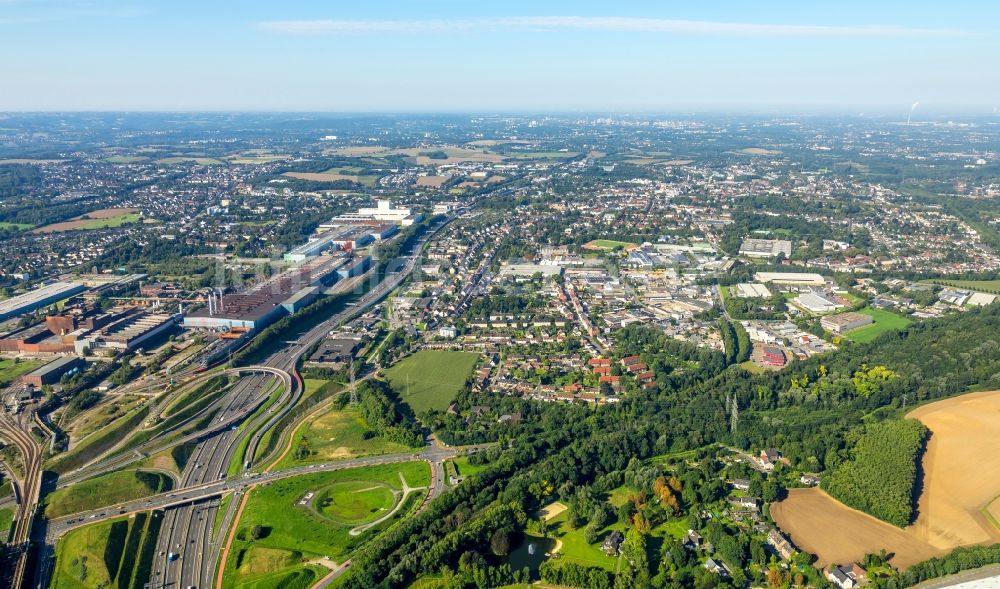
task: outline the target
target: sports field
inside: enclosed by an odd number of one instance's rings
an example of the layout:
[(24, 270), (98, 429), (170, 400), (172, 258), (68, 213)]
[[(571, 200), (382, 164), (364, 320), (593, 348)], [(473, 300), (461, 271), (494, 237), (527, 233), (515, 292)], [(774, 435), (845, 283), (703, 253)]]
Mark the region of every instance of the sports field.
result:
[(872, 317), (874, 321), (872, 324), (856, 329), (850, 331), (845, 334), (849, 339), (861, 343), (866, 343), (871, 341), (884, 332), (889, 331), (902, 329), (911, 323), (910, 319), (885, 310), (866, 307), (858, 312)]
[(1000, 480), (996, 476), (1000, 463), (1000, 391), (990, 391), (963, 395), (925, 405), (909, 413), (907, 417), (920, 419), (932, 432), (923, 457), (924, 485), (918, 504), (918, 517), (914, 524), (901, 529), (845, 506), (817, 488), (790, 490), (787, 500), (771, 505), (771, 514), (782, 529), (789, 533), (794, 544), (819, 556), (819, 564), (859, 560), (867, 553), (876, 553), (883, 548), (895, 555), (891, 562), (899, 568), (949, 552), (957, 546), (1000, 543), (1000, 530), (997, 526), (1000, 506), (996, 500), (1000, 494)]
[[(410, 487), (427, 487), (430, 483), (430, 469), (425, 462), (415, 461), (304, 475), (259, 486), (252, 491), (237, 526), (237, 536), (229, 552), (224, 577), (224, 587), (244, 586), (248, 583), (270, 586), (268, 579), (283, 578), (294, 571), (301, 571), (304, 564), (323, 557), (340, 563), (368, 537), (364, 534), (351, 535), (351, 529), (360, 523), (378, 521), (398, 505), (402, 495), (401, 474)], [(427, 491), (422, 490), (413, 492), (392, 521), (404, 515)], [(262, 526), (264, 536), (254, 541), (240, 533), (256, 525)]]
[(455, 397), (466, 385), (480, 356), (478, 353), (443, 350), (422, 350), (400, 361), (385, 371), (388, 381), (403, 401), (410, 405), (414, 412), (419, 413), (430, 410), (445, 410)]

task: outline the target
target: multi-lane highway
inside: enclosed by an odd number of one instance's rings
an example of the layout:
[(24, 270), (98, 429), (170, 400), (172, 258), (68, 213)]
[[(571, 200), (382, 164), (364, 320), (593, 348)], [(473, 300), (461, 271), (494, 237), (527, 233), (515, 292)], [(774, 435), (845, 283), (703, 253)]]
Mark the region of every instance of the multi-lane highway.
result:
[[(431, 447), (420, 453), (364, 458), (265, 473), (252, 477), (223, 478), (234, 457), (246, 464), (254, 462), (261, 437), (295, 406), (302, 394), (301, 380), (295, 370), (301, 355), (337, 327), (380, 301), (411, 274), (428, 239), (455, 217), (450, 216), (429, 229), (400, 260), (398, 266), (345, 310), (323, 321), (298, 338), (295, 342), (275, 352), (259, 365), (233, 369), (246, 376), (210, 408), (217, 412), (209, 427), (185, 436), (150, 440), (132, 452), (114, 454), (63, 476), (61, 486), (122, 468), (140, 459), (180, 443), (193, 442), (197, 444), (182, 474), (176, 491), (50, 521), (38, 527), (35, 537), (41, 548), (33, 585), (40, 588), (47, 586), (52, 570), (55, 540), (71, 528), (138, 511), (165, 510), (150, 587), (209, 587), (214, 577), (227, 524), (232, 521), (238, 501), (231, 501), (220, 530), (212, 530), (219, 507), (218, 497), (225, 492), (241, 493), (249, 486), (264, 481), (316, 471), (333, 470), (416, 459), (425, 459), (432, 465), (433, 481), (430, 498), (444, 491), (442, 463), (455, 451)], [(243, 423), (266, 401), (273, 388), (267, 384), (278, 376), (284, 389), (280, 397), (268, 410), (254, 416), (252, 422)], [(274, 456), (256, 457), (256, 463), (266, 463)], [(247, 440), (243, 457), (234, 456)], [(175, 561), (167, 557), (172, 551), (179, 554)]]
[(0, 411), (0, 436), (8, 440), (16, 446), (22, 457), (22, 476), (15, 486), (19, 500), (15, 514), (14, 530), (9, 543), (19, 551), (11, 580), (14, 587), (20, 587), (27, 572), (29, 551), (28, 541), (30, 537), (35, 512), (40, 497), (42, 464), (42, 447), (31, 435), (30, 430), (34, 422), (33, 413), (27, 410), (18, 416), (9, 416)]

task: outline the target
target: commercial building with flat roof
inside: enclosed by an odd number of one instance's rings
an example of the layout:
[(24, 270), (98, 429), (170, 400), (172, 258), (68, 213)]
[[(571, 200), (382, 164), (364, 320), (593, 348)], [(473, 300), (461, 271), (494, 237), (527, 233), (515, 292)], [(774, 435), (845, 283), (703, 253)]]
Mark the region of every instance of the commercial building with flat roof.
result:
[(739, 249), (739, 254), (751, 257), (775, 257), (782, 253), (786, 257), (790, 257), (792, 252), (792, 245), (791, 241), (774, 239), (762, 239), (748, 238), (743, 241)]
[(762, 283), (772, 283), (776, 285), (799, 286), (811, 286), (820, 287), (824, 286), (826, 282), (822, 275), (814, 273), (778, 272), (757, 272), (755, 275), (755, 281)]
[(833, 298), (827, 295), (813, 291), (809, 291), (801, 294), (792, 300), (794, 304), (812, 313), (823, 313), (832, 311), (845, 306)]
[(831, 332), (839, 334), (874, 323), (874, 319), (870, 316), (865, 314), (854, 312), (845, 313), (823, 317), (820, 321), (822, 327)]
[(749, 283), (741, 283), (736, 285), (736, 290), (733, 294), (738, 297), (743, 298), (771, 298), (771, 293), (763, 284)]
[(82, 284), (73, 282), (55, 282), (20, 295), (9, 298), (0, 302), (0, 321), (28, 313), (79, 293), (83, 292), (85, 288)]

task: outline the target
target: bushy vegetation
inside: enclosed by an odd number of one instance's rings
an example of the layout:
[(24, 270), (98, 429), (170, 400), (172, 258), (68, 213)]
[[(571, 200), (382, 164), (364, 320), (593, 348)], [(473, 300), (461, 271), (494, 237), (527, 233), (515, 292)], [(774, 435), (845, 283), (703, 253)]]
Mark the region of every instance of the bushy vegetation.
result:
[(373, 433), (389, 441), (416, 447), (422, 445), (423, 437), (419, 426), (414, 419), (411, 413), (400, 406), (390, 386), (382, 381), (369, 379), (358, 384), (357, 389), (362, 418)]
[(913, 565), (904, 571), (884, 578), (874, 578), (870, 587), (874, 589), (901, 589), (916, 585), (926, 580), (955, 574), (967, 570), (979, 568), (987, 565), (1000, 563), (1000, 543), (989, 546), (981, 546), (959, 547), (946, 556), (931, 559)]
[(822, 484), (824, 489), (843, 503), (901, 527), (910, 523), (914, 517), (918, 464), (928, 432), (926, 426), (915, 420), (891, 420), (867, 425), (858, 438), (851, 452), (852, 458), (838, 467), (832, 474), (824, 478)]
[[(870, 343), (844, 345), (840, 351), (798, 362), (782, 372), (754, 375), (728, 368), (724, 355), (678, 342), (653, 329), (633, 325), (616, 333), (616, 352), (640, 355), (656, 374), (659, 389), (640, 395), (631, 395), (610, 406), (596, 409), (573, 404), (540, 404), (503, 396), (460, 394), (458, 402), (463, 413), (472, 404), (488, 405), (492, 413), (522, 411), (522, 421), (514, 428), (491, 425), (470, 437), (466, 415), (440, 417), (440, 424), (450, 440), (503, 440), (483, 470), (429, 505), (426, 510), (375, 539), (356, 559), (345, 579), (344, 587), (404, 587), (421, 575), (439, 574), (443, 566), (455, 571), (464, 552), (488, 553), (491, 533), (481, 529), (497, 507), (511, 504), (530, 514), (549, 501), (548, 494), (566, 484), (590, 485), (627, 468), (629, 460), (697, 450), (715, 442), (751, 450), (776, 446), (796, 469), (828, 473), (854, 458), (857, 424), (867, 421), (893, 423), (902, 415), (905, 395), (910, 405), (966, 392), (972, 386), (1000, 388), (1000, 306), (995, 305), (940, 319), (929, 320), (880, 336)], [(742, 567), (764, 553), (757, 541), (722, 525), (713, 531), (707, 523), (701, 533), (716, 546), (723, 561)], [(682, 479), (681, 508), (718, 498), (718, 473), (695, 482)], [(695, 566), (665, 574), (667, 586), (670, 578), (688, 587), (705, 575)], [(736, 397), (740, 425), (733, 431), (724, 401)], [(822, 584), (814, 569), (804, 567), (795, 572)], [(897, 495), (904, 504), (903, 518), (910, 513), (909, 490)], [(457, 535), (467, 539), (459, 544), (441, 543), (443, 538)], [(754, 581), (766, 584), (766, 561)], [(761, 490), (760, 496), (778, 497), (781, 489)], [(909, 464), (916, 469), (916, 451), (909, 451)], [(912, 449), (915, 433), (903, 427)], [(475, 526), (476, 535), (461, 536)], [(897, 463), (888, 453), (885, 460)]]

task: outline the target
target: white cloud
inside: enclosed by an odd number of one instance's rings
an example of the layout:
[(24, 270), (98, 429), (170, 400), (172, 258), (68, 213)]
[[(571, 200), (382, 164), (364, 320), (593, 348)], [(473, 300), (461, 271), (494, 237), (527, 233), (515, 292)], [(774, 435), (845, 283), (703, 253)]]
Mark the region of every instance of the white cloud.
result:
[(750, 36), (865, 37), (921, 37), (934, 36), (949, 37), (970, 35), (965, 30), (914, 28), (893, 25), (830, 26), (739, 23), (651, 18), (556, 16), (533, 17), (507, 17), (472, 19), (390, 20), (301, 20), (267, 21), (257, 23), (257, 29), (278, 33), (312, 35), (336, 33), (398, 32), (415, 33), (429, 33), (491, 29), (524, 30), (572, 30)]

